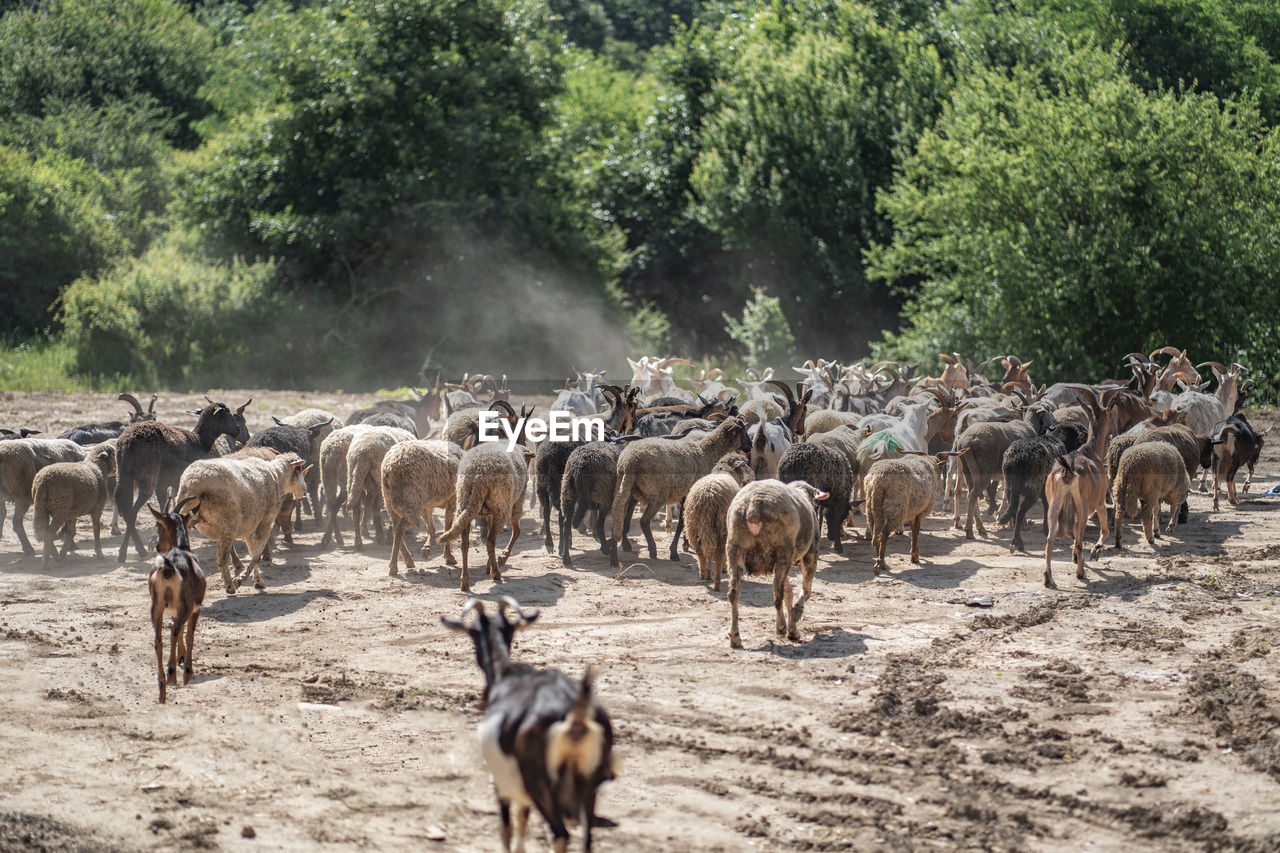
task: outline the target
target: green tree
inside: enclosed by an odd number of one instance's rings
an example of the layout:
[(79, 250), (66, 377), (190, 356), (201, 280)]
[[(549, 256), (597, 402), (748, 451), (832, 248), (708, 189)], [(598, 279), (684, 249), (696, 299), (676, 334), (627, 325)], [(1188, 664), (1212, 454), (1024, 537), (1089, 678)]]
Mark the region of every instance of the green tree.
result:
[(1049, 379), (1111, 376), (1124, 351), (1174, 343), (1205, 359), (1243, 358), (1274, 376), (1280, 363), (1272, 346), (1280, 313), (1280, 219), (1280, 143), (1251, 106), (1191, 92), (1149, 94), (1130, 81), (1115, 60), (1093, 49), (1080, 49), (1058, 67), (1056, 87), (1041, 86), (1042, 69), (977, 72), (961, 82), (935, 128), (925, 133), (880, 205), (893, 221), (894, 237), (868, 252), (870, 274), (911, 288), (904, 332), (887, 337), (882, 351), (914, 359), (954, 350), (978, 356), (1009, 351), (1033, 354)]
[(752, 297), (745, 305), (740, 319), (736, 319), (727, 314), (723, 314), (726, 334), (746, 351), (746, 365), (758, 368), (788, 364), (794, 353), (794, 337), (780, 301), (776, 296), (767, 296), (763, 288), (754, 288)]
[(81, 161), (50, 153), (38, 158), (0, 144), (0, 264), (0, 334), (26, 334), (49, 325), (53, 319), (51, 308), (60, 290), (86, 271), (97, 272), (126, 250), (125, 240), (102, 202), (103, 181)]

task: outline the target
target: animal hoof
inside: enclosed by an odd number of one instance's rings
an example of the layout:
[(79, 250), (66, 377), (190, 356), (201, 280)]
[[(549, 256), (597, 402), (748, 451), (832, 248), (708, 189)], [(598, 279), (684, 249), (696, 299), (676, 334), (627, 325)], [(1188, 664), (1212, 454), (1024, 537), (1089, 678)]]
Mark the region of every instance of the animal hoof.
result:
[(742, 649), (743, 645), (739, 635), (733, 634), (729, 636), (731, 648), (736, 649)]
[(1052, 577), (1046, 576), (1044, 580), (1044, 584), (1046, 588), (1052, 589), (1056, 589), (1058, 588), (1056, 583)]
[(237, 589), (237, 585), (233, 584), (228, 584), (226, 587), (227, 594), (231, 595), (236, 593)]
[(266, 587), (264, 582), (259, 580), (254, 582), (254, 588), (261, 591), (265, 591)]

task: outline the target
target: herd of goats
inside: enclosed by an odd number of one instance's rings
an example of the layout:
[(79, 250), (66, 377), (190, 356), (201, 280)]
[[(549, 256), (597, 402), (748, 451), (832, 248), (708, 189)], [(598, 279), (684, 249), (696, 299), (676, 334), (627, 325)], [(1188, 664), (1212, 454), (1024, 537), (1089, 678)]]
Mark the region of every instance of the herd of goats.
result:
[[(916, 377), (914, 365), (806, 361), (794, 389), (765, 369), (729, 386), (719, 370), (703, 371), (683, 389), (673, 377), (677, 358), (629, 360), (634, 375), (624, 387), (576, 370), (550, 409), (604, 422), (603, 440), (530, 441), (533, 407), (515, 410), (505, 376), (467, 375), (457, 384), (435, 381), (408, 400), (380, 402), (346, 417), (312, 408), (274, 419), (276, 425), (250, 436), (244, 411), (207, 398), (192, 430), (160, 422), (131, 395), (129, 420), (75, 427), (50, 440), (29, 428), (0, 433), (0, 528), (12, 501), (14, 533), (26, 554), (36, 554), (23, 526), (30, 507), (46, 565), (72, 549), (77, 518), (91, 516), (96, 553), (101, 559), (101, 516), (110, 499), (125, 527), (117, 558), (124, 563), (130, 541), (146, 557), (136, 518), (147, 504), (159, 531), (149, 584), (161, 703), (181, 661), (185, 685), (192, 677), (192, 643), (207, 584), (187, 534), (192, 527), (216, 543), (216, 564), (229, 594), (250, 574), (259, 590), (275, 527), (289, 544), (304, 509), (325, 525), (321, 547), (345, 544), (339, 516), (346, 511), (355, 549), (390, 539), (389, 572), (415, 565), (405, 535), (416, 524), (428, 528), (420, 555), (428, 558), (437, 539), (432, 511), (444, 511), (443, 560), (455, 566), (452, 542), (461, 536), (461, 590), (470, 590), (468, 557), (473, 521), (487, 549), (487, 573), (496, 583), (517, 539), (532, 467), (545, 547), (571, 567), (574, 530), (592, 535), (612, 566), (619, 566), (636, 508), (650, 559), (658, 559), (652, 524), (660, 511), (675, 528), (668, 555), (676, 560), (681, 540), (696, 554), (700, 576), (718, 591), (727, 568), (731, 646), (741, 648), (737, 604), (743, 575), (772, 577), (777, 634), (795, 641), (815, 572), (822, 524), (834, 551), (843, 553), (842, 530), (861, 506), (878, 573), (885, 570), (889, 535), (910, 528), (910, 561), (918, 564), (920, 524), (941, 504), (967, 536), (986, 535), (980, 506), (1011, 528), (1010, 550), (1022, 550), (1026, 512), (1039, 500), (1046, 514), (1044, 585), (1053, 588), (1052, 553), (1058, 534), (1070, 530), (1077, 578), (1084, 578), (1085, 523), (1096, 514), (1100, 533), (1089, 557), (1094, 560), (1113, 531), (1119, 549), (1125, 520), (1140, 516), (1147, 542), (1160, 536), (1160, 503), (1169, 505), (1168, 532), (1185, 519), (1192, 479), (1211, 477), (1215, 512), (1221, 483), (1235, 504), (1237, 471), (1246, 466), (1246, 493), (1264, 440), (1241, 411), (1253, 384), (1241, 364), (1191, 363), (1185, 351), (1169, 347), (1123, 357), (1129, 380), (1035, 386), (1028, 362), (1011, 355), (974, 365), (957, 354), (945, 355), (941, 375)], [(447, 627), (470, 634), (484, 676), (487, 707), (479, 738), (499, 796), (504, 846), (510, 848), (512, 803), (521, 840), (531, 807), (547, 819), (558, 851), (567, 845), (566, 821), (582, 823), (590, 850), (596, 788), (613, 775), (610, 719), (593, 696), (591, 681), (510, 662), (511, 638), (539, 616), (505, 596), (491, 615), (476, 598)], [(485, 440), (485, 422), (498, 419), (511, 442)], [(163, 663), (162, 626), (171, 620), (169, 664)], [(801, 565), (801, 593), (794, 598), (789, 570)], [(495, 540), (509, 523), (511, 535), (500, 555)], [(237, 540), (248, 545), (247, 569), (235, 550)]]

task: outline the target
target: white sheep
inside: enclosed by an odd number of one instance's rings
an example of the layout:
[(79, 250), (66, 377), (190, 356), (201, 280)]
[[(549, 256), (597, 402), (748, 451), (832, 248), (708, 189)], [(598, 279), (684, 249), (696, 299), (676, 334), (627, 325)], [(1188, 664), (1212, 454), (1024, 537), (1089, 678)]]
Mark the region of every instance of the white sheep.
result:
[(24, 438), (0, 442), (0, 532), (6, 516), (6, 501), (14, 502), (13, 530), (25, 554), (34, 556), (35, 550), (27, 536), (23, 523), (24, 516), (31, 504), (34, 479), (42, 468), (58, 462), (79, 462), (85, 458), (86, 448), (70, 440)]
[(184, 471), (179, 484), (177, 503), (181, 506), (187, 497), (194, 497), (190, 512), (196, 530), (217, 543), (217, 563), (228, 593), (234, 593), (239, 585), (228, 569), (235, 540), (243, 540), (248, 547), (255, 588), (265, 589), (259, 570), (259, 563), (286, 493), (298, 500), (306, 494), (306, 462), (293, 453), (286, 453), (269, 460), (251, 457), (196, 460)]

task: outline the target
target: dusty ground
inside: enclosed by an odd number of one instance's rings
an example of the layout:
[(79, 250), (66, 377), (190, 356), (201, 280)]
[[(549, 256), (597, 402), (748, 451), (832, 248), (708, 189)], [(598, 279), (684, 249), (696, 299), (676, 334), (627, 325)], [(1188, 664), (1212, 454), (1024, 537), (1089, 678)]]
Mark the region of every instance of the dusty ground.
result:
[[(1040, 526), (1029, 533), (1030, 556), (1008, 556), (1005, 536), (968, 543), (939, 514), (929, 523), (920, 567), (907, 564), (903, 539), (891, 543), (891, 576), (874, 580), (868, 546), (859, 540), (841, 560), (824, 551), (800, 644), (774, 640), (769, 587), (756, 581), (744, 586), (743, 652), (729, 650), (725, 597), (699, 584), (692, 556), (634, 567), (618, 578), (598, 554), (583, 555), (569, 571), (543, 552), (532, 508), (503, 586), (474, 582), (481, 598), (506, 593), (543, 611), (541, 622), (518, 640), (517, 658), (577, 673), (590, 662), (617, 730), (623, 776), (603, 791), (600, 811), (620, 825), (597, 833), (599, 850), (1280, 850), (1280, 678), (1276, 599), (1280, 578), (1280, 499), (1250, 499), (1214, 515), (1197, 493), (1189, 523), (1151, 550), (1131, 528), (1128, 553), (1106, 552), (1080, 583), (1068, 566), (1066, 542), (1057, 551), (1058, 593), (1041, 588)], [(157, 705), (143, 560), (98, 562), (89, 547), (48, 573), (20, 553), (9, 529), (0, 545), (0, 849), (162, 848), (499, 850), (497, 809), (473, 738), (481, 681), (467, 641), (437, 623), (465, 601), (437, 554), (420, 573), (387, 576), (387, 549), (320, 551), (314, 524), (264, 572), (268, 590), (228, 596), (212, 582), (196, 639), (196, 679)], [(120, 403), (91, 395), (0, 394), (0, 425), (58, 428), (117, 415)], [(347, 413), (369, 398), (255, 391), (215, 394), (234, 406), (252, 394), (252, 428), (307, 404)], [(161, 417), (186, 424), (199, 398), (164, 396)], [(1278, 482), (1275, 442), (1265, 452), (1254, 495)], [(981, 594), (994, 597), (989, 611), (962, 604)], [(536, 817), (531, 850), (549, 849)]]

